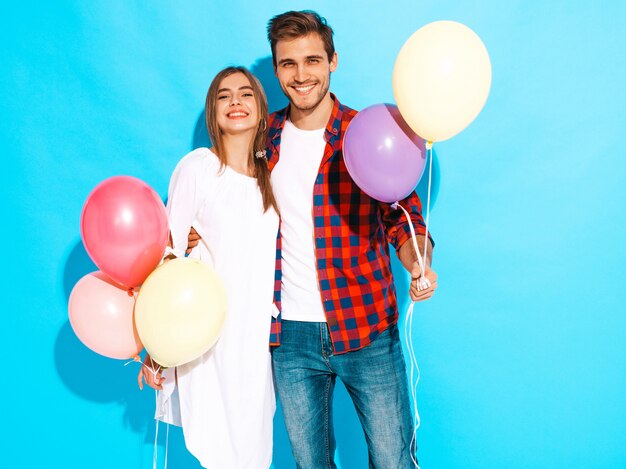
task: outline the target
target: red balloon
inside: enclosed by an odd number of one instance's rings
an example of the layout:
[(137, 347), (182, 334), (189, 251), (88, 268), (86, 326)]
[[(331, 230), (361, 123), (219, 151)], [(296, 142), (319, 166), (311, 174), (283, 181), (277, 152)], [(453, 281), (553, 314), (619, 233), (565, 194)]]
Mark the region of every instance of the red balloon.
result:
[(162, 201), (153, 189), (141, 180), (128, 176), (116, 176), (101, 182), (89, 195), (83, 209), (81, 220), (81, 235), (87, 252), (98, 267), (116, 282), (129, 288), (139, 286), (158, 265), (167, 245), (169, 233), (167, 215)]

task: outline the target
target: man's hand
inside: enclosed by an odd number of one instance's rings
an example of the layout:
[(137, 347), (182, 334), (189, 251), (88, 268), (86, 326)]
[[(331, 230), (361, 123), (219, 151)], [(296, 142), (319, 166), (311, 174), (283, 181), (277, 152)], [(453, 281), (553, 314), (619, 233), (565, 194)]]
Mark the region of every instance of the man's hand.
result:
[(419, 281), (421, 274), (421, 269), (418, 262), (415, 260), (411, 273), (412, 278), (409, 291), (410, 296), (412, 301), (423, 301), (432, 297), (437, 286), (437, 274), (427, 266), (424, 273), (425, 278), (429, 280), (431, 286), (423, 290), (418, 290)]
[[(413, 244), (409, 239), (400, 248), (398, 252), (399, 259), (403, 265), (411, 275), (411, 282), (409, 292), (412, 301), (423, 301), (428, 299), (433, 295), (434, 291), (437, 287), (437, 274), (431, 270), (430, 265), (432, 246), (428, 243), (428, 250), (427, 263), (424, 276), (432, 285), (428, 288), (420, 291), (418, 288), (419, 280), (422, 275), (422, 270), (418, 261)], [(425, 240), (424, 236), (418, 235), (417, 240), (418, 246), (423, 246)]]
[[(147, 354), (141, 367), (141, 369), (138, 375), (138, 385), (141, 391), (143, 388), (143, 380), (145, 380), (147, 385), (156, 390), (162, 390), (162, 384), (165, 379), (162, 375), (162, 372), (160, 366), (151, 360), (150, 356)], [(152, 370), (156, 370), (160, 370), (155, 375)]]
[(201, 237), (193, 227), (192, 226), (188, 236), (188, 246), (186, 252), (188, 255), (191, 251), (191, 250), (197, 246)]

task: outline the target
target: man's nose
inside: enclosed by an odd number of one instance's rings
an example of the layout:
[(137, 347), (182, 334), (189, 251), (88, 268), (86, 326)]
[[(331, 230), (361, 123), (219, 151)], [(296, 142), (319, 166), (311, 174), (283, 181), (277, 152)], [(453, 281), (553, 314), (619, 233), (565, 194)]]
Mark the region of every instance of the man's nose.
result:
[(295, 81), (302, 83), (306, 81), (307, 80), (309, 75), (307, 70), (305, 66), (304, 65), (302, 66), (298, 66), (297, 68), (295, 78), (294, 76)]

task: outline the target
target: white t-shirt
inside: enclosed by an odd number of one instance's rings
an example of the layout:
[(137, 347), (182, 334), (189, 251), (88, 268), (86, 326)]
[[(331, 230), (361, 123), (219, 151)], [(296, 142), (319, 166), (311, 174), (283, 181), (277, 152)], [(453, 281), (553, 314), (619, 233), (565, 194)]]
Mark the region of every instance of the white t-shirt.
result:
[(281, 136), (280, 153), (279, 160), (272, 172), (271, 178), (273, 189), (281, 214), (282, 260), (282, 278), (281, 301), (282, 319), (312, 322), (326, 322), (318, 281), (314, 241), (313, 212), (313, 189), (325, 149), (324, 128), (316, 130), (300, 130), (290, 121), (286, 120)]

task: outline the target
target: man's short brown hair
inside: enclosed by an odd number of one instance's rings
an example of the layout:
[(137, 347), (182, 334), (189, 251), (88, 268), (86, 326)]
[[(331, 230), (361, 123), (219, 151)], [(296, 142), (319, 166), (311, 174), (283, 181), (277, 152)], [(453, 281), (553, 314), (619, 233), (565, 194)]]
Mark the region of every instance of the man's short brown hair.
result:
[(290, 40), (305, 36), (312, 33), (317, 33), (323, 41), (325, 50), (330, 62), (335, 52), (333, 37), (333, 30), (327, 23), (325, 18), (321, 17), (318, 13), (310, 10), (302, 11), (289, 11), (276, 16), (270, 19), (268, 23), (268, 39), (271, 45), (272, 55), (274, 67), (276, 67), (276, 60), (275, 51), (277, 42), (281, 40)]

